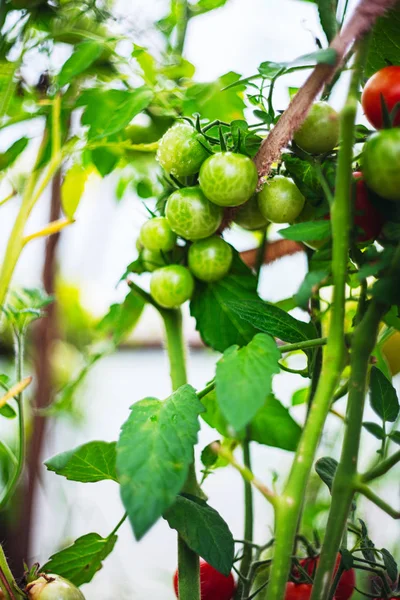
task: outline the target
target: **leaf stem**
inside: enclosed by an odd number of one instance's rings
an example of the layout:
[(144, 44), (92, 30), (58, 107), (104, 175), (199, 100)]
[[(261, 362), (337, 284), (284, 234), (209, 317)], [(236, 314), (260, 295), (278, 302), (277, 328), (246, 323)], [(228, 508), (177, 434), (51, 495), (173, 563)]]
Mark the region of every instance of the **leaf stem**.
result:
[(117, 532), (123, 524), (127, 518), (128, 517), (128, 513), (126, 511), (123, 516), (112, 531), (107, 537), (107, 539), (109, 539), (113, 537)]
[(5, 600), (15, 600), (18, 598), (24, 598), (25, 596), (18, 587), (9, 566), (2, 547), (0, 544), (0, 588), (3, 592)]
[(394, 519), (400, 519), (400, 511), (395, 509), (388, 504), (383, 499), (364, 483), (356, 481), (355, 487), (355, 491), (356, 491), (362, 494), (382, 510)]
[(400, 461), (400, 450), (391, 456), (382, 461), (365, 473), (366, 474), (361, 475), (361, 479), (362, 483), (367, 483), (371, 481), (380, 477), (385, 474), (395, 465)]
[[(246, 543), (243, 548), (243, 554), (240, 566), (240, 575), (245, 579), (247, 578), (251, 564), (253, 552), (252, 549), (254, 522), (254, 511), (253, 490), (251, 482), (245, 479), (244, 480), (244, 502), (245, 506), (244, 519), (244, 539)], [(242, 445), (243, 453), (243, 462), (245, 467), (251, 472), (251, 455), (249, 435), (248, 429)], [(240, 580), (237, 589), (235, 597), (239, 600), (241, 597), (243, 585), (242, 579)]]

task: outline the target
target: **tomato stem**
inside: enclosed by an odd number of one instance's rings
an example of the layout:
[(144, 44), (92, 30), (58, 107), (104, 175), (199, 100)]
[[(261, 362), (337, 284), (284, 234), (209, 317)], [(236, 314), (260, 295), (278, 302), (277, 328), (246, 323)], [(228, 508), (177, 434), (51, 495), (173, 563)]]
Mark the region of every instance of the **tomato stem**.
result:
[(2, 547), (0, 544), (0, 588), (4, 594), (5, 600), (17, 600), (17, 598), (24, 598), (24, 595), (18, 587), (10, 569)]

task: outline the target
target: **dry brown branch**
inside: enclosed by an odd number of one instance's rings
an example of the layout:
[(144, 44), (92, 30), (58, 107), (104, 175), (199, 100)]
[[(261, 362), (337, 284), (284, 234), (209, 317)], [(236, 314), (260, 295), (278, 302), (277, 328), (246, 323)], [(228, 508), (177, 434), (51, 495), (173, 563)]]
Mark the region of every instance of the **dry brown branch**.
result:
[(377, 18), (382, 15), (395, 4), (397, 0), (361, 0), (353, 15), (340, 33), (335, 37), (330, 46), (336, 51), (337, 57), (335, 66), (323, 64), (317, 65), (305, 83), (294, 97), (289, 106), (269, 135), (263, 142), (255, 158), (255, 162), (259, 174), (260, 182), (268, 175), (272, 164), (280, 158), (281, 152), (291, 140), (294, 133), (304, 120), (314, 100), (324, 87), (331, 79), (341, 64), (350, 46), (362, 37), (366, 32), (370, 31)]
[[(264, 256), (263, 264), (269, 264), (281, 258), (301, 252), (306, 251), (303, 245), (290, 240), (284, 239), (272, 242), (269, 242), (266, 248)], [(240, 256), (243, 262), (249, 267), (254, 268), (256, 263), (258, 248), (248, 250), (240, 253)]]

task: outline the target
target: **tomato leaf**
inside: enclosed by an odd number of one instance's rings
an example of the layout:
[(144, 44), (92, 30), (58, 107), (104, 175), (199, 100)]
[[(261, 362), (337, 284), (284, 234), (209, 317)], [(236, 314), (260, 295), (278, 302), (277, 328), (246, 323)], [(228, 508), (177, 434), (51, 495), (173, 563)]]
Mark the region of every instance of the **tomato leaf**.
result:
[(295, 406), (303, 404), (307, 402), (309, 396), (310, 390), (309, 386), (298, 390), (293, 393), (291, 401), (292, 406)]
[(388, 437), (395, 443), (399, 445), (400, 445), (400, 431), (393, 431), (395, 432), (390, 433)]
[(306, 241), (323, 240), (331, 235), (331, 226), (330, 221), (324, 220), (319, 220), (317, 221), (303, 222), (292, 225), (284, 229), (279, 230), (279, 232), (284, 238), (296, 241)]
[(234, 301), (228, 301), (228, 307), (244, 321), (249, 323), (256, 329), (262, 332), (267, 333), (284, 341), (292, 343), (313, 339), (317, 337), (317, 332), (313, 324), (301, 321), (293, 317), (275, 305), (259, 300), (257, 301), (244, 299), (240, 302)]
[(338, 30), (338, 23), (336, 18), (336, 14), (338, 1), (336, 0), (318, 0), (318, 9), (321, 25), (327, 38), (330, 43), (335, 36)]
[(175, 503), (165, 512), (164, 517), (171, 528), (176, 530), (191, 549), (223, 575), (228, 576), (232, 568), (234, 556), (234, 540), (227, 524), (215, 509), (211, 508), (204, 500), (191, 496), (183, 495), (177, 497)]
[(57, 574), (71, 581), (74, 585), (78, 586), (90, 582), (94, 576), (102, 567), (102, 562), (112, 551), (118, 538), (114, 535), (107, 538), (102, 538), (98, 533), (89, 533), (79, 538), (70, 546), (51, 556), (48, 562), (40, 568), (45, 572)]
[(376, 423), (372, 422), (364, 422), (363, 425), (364, 428), (375, 437), (380, 440), (383, 440), (385, 437), (385, 433), (382, 427)]
[(69, 480), (83, 482), (96, 482), (104, 480), (110, 480), (117, 481), (117, 477), (115, 464), (116, 460), (116, 442), (93, 441), (80, 446), (72, 450), (58, 454), (44, 462), (47, 469), (67, 478)]
[(329, 276), (330, 272), (327, 270), (312, 270), (307, 273), (296, 295), (297, 305), (305, 310), (307, 309), (309, 300), (313, 293), (314, 288), (320, 284)]
[(400, 409), (399, 402), (396, 391), (389, 380), (385, 376), (377, 367), (372, 367), (370, 381), (370, 404), (376, 414), (385, 422), (393, 422), (397, 419)]
[(28, 138), (22, 137), (11, 145), (4, 153), (0, 153), (0, 169), (4, 170), (11, 166), (22, 152), (23, 152), (28, 144)]
[(237, 85), (233, 90), (234, 84), (239, 81), (240, 77), (237, 73), (229, 72), (222, 76), (214, 82), (208, 83), (194, 83), (187, 88), (183, 102), (183, 114), (191, 117), (196, 112), (200, 113), (202, 117), (211, 121), (218, 119), (229, 122), (236, 119), (243, 119), (245, 105), (243, 97), (244, 84)]
[(330, 491), (332, 491), (333, 482), (336, 472), (338, 466), (338, 462), (334, 459), (329, 457), (323, 457), (317, 461), (315, 465), (315, 469), (317, 473), (324, 483), (326, 484)]
[(392, 582), (396, 582), (398, 577), (398, 567), (396, 562), (392, 555), (389, 551), (384, 548), (380, 550), (382, 557), (388, 576)]
[(250, 422), (261, 407), (272, 390), (272, 376), (280, 372), (279, 363), (280, 353), (273, 338), (268, 335), (261, 333), (254, 336), (250, 343), (241, 349), (237, 346), (230, 347), (218, 362), (216, 372), (216, 391), (218, 404), (221, 409), (222, 413), (235, 430), (239, 430), (245, 427)]
[(136, 325), (140, 318), (145, 304), (143, 299), (137, 296), (134, 291), (130, 291), (125, 298), (122, 303), (111, 305), (109, 311), (97, 325), (97, 328), (104, 334), (111, 335), (115, 345), (120, 343), (126, 335), (130, 333)]
[(61, 189), (61, 202), (63, 211), (66, 216), (71, 219), (73, 218), (78, 207), (79, 203), (84, 191), (87, 178), (87, 171), (81, 166), (75, 163), (67, 172), (64, 178)]
[(130, 416), (123, 426), (117, 446), (117, 470), (121, 486), (121, 497), (128, 514), (136, 539), (140, 540), (164, 512), (172, 505), (186, 480), (189, 466), (193, 459), (193, 447), (197, 441), (199, 426), (198, 416), (204, 409), (192, 387), (188, 385), (184, 385), (162, 402), (155, 398), (145, 398), (132, 406)]
[(228, 276), (212, 284), (205, 284), (197, 282), (195, 292), (190, 304), (191, 315), (196, 319), (196, 328), (199, 332), (205, 344), (222, 353), (229, 347), (235, 344), (241, 346), (247, 344), (253, 337), (257, 331), (252, 325), (238, 317), (237, 313), (231, 306), (233, 298), (239, 305), (245, 301), (254, 300), (258, 298), (256, 289), (257, 285), (256, 278), (235, 253), (231, 270)]
[(397, 4), (393, 9), (377, 20), (373, 32), (372, 38), (369, 47), (365, 76), (369, 77), (382, 68), (391, 64), (396, 65), (400, 65), (400, 6)]
[(94, 61), (99, 57), (103, 50), (103, 46), (97, 42), (90, 40), (81, 43), (76, 46), (73, 53), (63, 65), (58, 77), (58, 85), (61, 87), (71, 82), (73, 78), (80, 74), (93, 64)]

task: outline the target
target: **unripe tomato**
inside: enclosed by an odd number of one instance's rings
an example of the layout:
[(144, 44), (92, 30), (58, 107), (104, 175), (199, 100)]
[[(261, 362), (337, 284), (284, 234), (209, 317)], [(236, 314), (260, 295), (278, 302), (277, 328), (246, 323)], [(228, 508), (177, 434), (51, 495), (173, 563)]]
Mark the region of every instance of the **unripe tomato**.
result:
[(264, 228), (268, 223), (267, 219), (262, 214), (259, 208), (258, 203), (257, 196), (253, 195), (245, 204), (241, 205), (235, 213), (234, 222), (235, 223), (244, 229), (252, 231), (258, 230)]
[(355, 172), (353, 175), (356, 180), (356, 191), (354, 207), (354, 224), (363, 231), (359, 232), (356, 239), (357, 242), (364, 242), (370, 240), (375, 240), (379, 235), (382, 229), (384, 222), (382, 215), (370, 201), (368, 195), (368, 189), (362, 178), (362, 172)]
[[(387, 66), (377, 72), (367, 81), (362, 94), (361, 101), (364, 112), (368, 120), (375, 128), (380, 129), (383, 125), (383, 119), (381, 98), (382, 96), (390, 113), (396, 104), (400, 102), (400, 66)], [(400, 125), (400, 112), (397, 112), (394, 123), (395, 127)]]
[(192, 273), (199, 279), (206, 282), (211, 282), (216, 281), (224, 277), (228, 272), (232, 262), (233, 254), (231, 246), (219, 236), (212, 236), (212, 237), (197, 241), (190, 247), (188, 255), (188, 266)]
[(166, 265), (166, 259), (165, 254), (161, 251), (154, 251), (144, 248), (140, 254), (143, 266), (146, 271), (152, 272)]
[(383, 130), (371, 136), (364, 146), (362, 161), (362, 171), (367, 185), (380, 196), (389, 200), (396, 201), (400, 201), (400, 129), (392, 129), (388, 130)]
[[(221, 574), (210, 565), (204, 561), (200, 561), (200, 574), (201, 600), (231, 600), (235, 591), (235, 583), (232, 573), (227, 577)], [(178, 571), (176, 571), (174, 575), (173, 581), (176, 597), (179, 598), (178, 587)]]
[(298, 130), (294, 134), (293, 139), (298, 146), (310, 154), (320, 154), (332, 151), (338, 143), (339, 137), (339, 117), (337, 112), (329, 105), (325, 102), (320, 101), (313, 104), (306, 118)]
[(199, 141), (200, 135), (192, 126), (186, 123), (176, 123), (164, 134), (160, 141), (157, 153), (157, 159), (166, 172), (171, 174), (178, 178), (196, 174), (207, 157), (208, 153)]
[(45, 576), (41, 576), (36, 580), (27, 585), (26, 589), (29, 600), (85, 600), (85, 599), (81, 591), (69, 581), (58, 575), (49, 574)]
[[(339, 581), (335, 594), (335, 600), (349, 600), (353, 594), (356, 581), (355, 580), (355, 573), (353, 568), (348, 570), (344, 571)], [(319, 562), (319, 557), (314, 558), (301, 559), (300, 564), (306, 571), (309, 575), (313, 577)], [(340, 553), (337, 556), (334, 574), (335, 575), (339, 566), (341, 559)]]
[(180, 265), (170, 265), (153, 271), (150, 283), (150, 292), (153, 299), (163, 308), (172, 309), (178, 307), (191, 298), (194, 288), (194, 281), (190, 272), (187, 268)]
[(400, 373), (400, 332), (396, 331), (389, 337), (383, 342), (382, 349), (383, 354), (387, 361), (392, 377)]
[(278, 175), (272, 179), (267, 181), (262, 189), (258, 194), (258, 204), (261, 212), (265, 218), (273, 223), (292, 223), (299, 215), (304, 207), (305, 199), (293, 181), (283, 176)]
[(309, 600), (311, 597), (312, 589), (312, 585), (306, 583), (298, 584), (293, 582), (289, 582), (286, 586), (285, 600)]
[(219, 152), (207, 158), (200, 170), (199, 179), (200, 187), (208, 199), (215, 204), (226, 207), (238, 206), (244, 204), (254, 193), (256, 189), (258, 180), (258, 174), (255, 165), (251, 159), (244, 155), (231, 152)]
[(176, 242), (176, 235), (172, 230), (166, 218), (164, 217), (156, 217), (145, 222), (141, 229), (140, 235), (140, 239), (144, 247), (149, 250), (156, 251), (162, 251), (166, 252), (172, 250)]
[(193, 241), (205, 238), (210, 236), (216, 232), (222, 221), (223, 213), (223, 209), (210, 202), (206, 197), (200, 188), (198, 186), (180, 189), (174, 192), (168, 199), (166, 206), (166, 217), (172, 230), (177, 234), (185, 239)]

